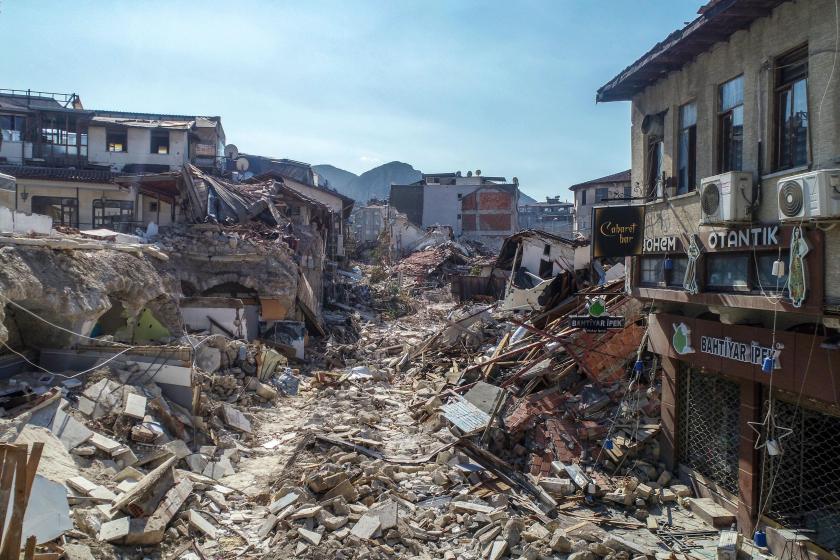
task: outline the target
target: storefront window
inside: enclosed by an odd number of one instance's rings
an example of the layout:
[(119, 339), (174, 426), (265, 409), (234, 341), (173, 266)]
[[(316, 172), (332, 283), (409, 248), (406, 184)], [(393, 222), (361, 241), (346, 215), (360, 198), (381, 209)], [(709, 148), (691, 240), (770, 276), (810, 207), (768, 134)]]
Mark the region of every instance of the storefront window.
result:
[[(653, 286), (666, 286), (674, 288), (682, 288), (688, 258), (684, 255), (673, 256), (659, 255), (652, 256), (646, 256), (641, 258), (640, 276), (640, 283), (644, 285)], [(666, 259), (670, 261), (670, 269), (666, 264)]]
[[(781, 292), (787, 283), (788, 263), (789, 265), (788, 252), (782, 252), (780, 257), (778, 253), (770, 253), (760, 254), (756, 256), (756, 272), (757, 284), (756, 288), (765, 291)], [(780, 260), (784, 263), (785, 271), (785, 275), (780, 277), (773, 276), (773, 265), (776, 260)]]
[(707, 269), (707, 286), (714, 290), (725, 290), (746, 291), (750, 290), (749, 277), (750, 254), (711, 254), (706, 257)]
[(69, 198), (42, 196), (32, 196), (31, 209), (33, 213), (50, 216), (53, 220), (54, 225), (78, 227), (77, 201), (73, 198)]
[(93, 200), (93, 228), (104, 228), (116, 230), (119, 226), (118, 224), (131, 222), (133, 218), (133, 201), (125, 201), (101, 199)]

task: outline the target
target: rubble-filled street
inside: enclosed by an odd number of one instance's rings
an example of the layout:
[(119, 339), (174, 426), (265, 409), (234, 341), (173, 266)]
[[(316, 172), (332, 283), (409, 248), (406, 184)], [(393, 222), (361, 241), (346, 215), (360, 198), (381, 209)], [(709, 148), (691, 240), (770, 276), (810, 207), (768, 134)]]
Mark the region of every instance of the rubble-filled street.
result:
[[(399, 265), (389, 273), (364, 265), (339, 276), (343, 303), (327, 304), (324, 313), (329, 334), (297, 360), (266, 345), (203, 331), (165, 340), (166, 344), (126, 345), (107, 335), (83, 341), (87, 352), (112, 356), (82, 372), (53, 366), (55, 373), (19, 354), (31, 367), (3, 382), (3, 442), (43, 447), (23, 529), (46, 551), (61, 551), (69, 558), (524, 558), (623, 559), (683, 554), (713, 559), (733, 517), (710, 500), (699, 499), (659, 461), (659, 382), (655, 361), (643, 349), (641, 332), (631, 319), (640, 309), (621, 292), (621, 281), (600, 287), (604, 303), (628, 316), (628, 328), (597, 335), (569, 327), (569, 317), (581, 311), (578, 296), (567, 297), (546, 311), (503, 311), (500, 303), (455, 303), (448, 289), (403, 279)], [(67, 333), (40, 314), (3, 296), (18, 324)], [(67, 491), (69, 507), (51, 503), (48, 496)], [(44, 258), (51, 249), (38, 246), (34, 254)]]

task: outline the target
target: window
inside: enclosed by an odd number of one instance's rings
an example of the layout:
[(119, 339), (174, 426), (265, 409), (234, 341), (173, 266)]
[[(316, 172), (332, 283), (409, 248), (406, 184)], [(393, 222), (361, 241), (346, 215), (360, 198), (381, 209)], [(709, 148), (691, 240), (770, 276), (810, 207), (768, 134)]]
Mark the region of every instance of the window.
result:
[(0, 130), (2, 130), (2, 141), (20, 142), (25, 128), (25, 118), (21, 116), (7, 115), (0, 115)]
[(149, 212), (153, 212), (154, 213), (158, 212), (159, 208), (159, 206), (158, 201), (150, 201), (149, 204)]
[(549, 256), (551, 252), (551, 245), (549, 244), (544, 244), (543, 255), (545, 256)]
[(107, 152), (127, 152), (127, 134), (125, 131), (119, 132), (112, 132), (108, 131), (106, 135)]
[(678, 177), (677, 194), (684, 194), (696, 189), (696, 124), (697, 116), (695, 103), (690, 103), (680, 107), (679, 117), (678, 158)]
[(102, 199), (95, 199), (93, 202), (93, 228), (99, 228), (104, 227), (110, 229), (116, 229), (117, 224), (131, 222), (133, 218), (133, 201), (126, 201)]
[(749, 275), (749, 266), (750, 254), (719, 254), (708, 254), (706, 258), (707, 270), (707, 286), (714, 290), (725, 290), (746, 291), (750, 290)]
[(807, 46), (800, 48), (789, 54), (779, 58), (776, 62), (775, 115), (775, 168), (779, 170), (808, 164), (808, 142), (809, 116), (807, 98), (808, 53)]
[(629, 199), (632, 198), (632, 187), (628, 186), (625, 186), (623, 190), (623, 195), (625, 199)]
[(77, 201), (73, 198), (69, 198), (42, 196), (32, 196), (31, 209), (33, 213), (51, 216), (55, 225), (78, 227)]
[(609, 199), (609, 188), (596, 188), (595, 194), (595, 198), (596, 202), (604, 201)]
[[(640, 284), (651, 286), (664, 286), (678, 288), (682, 288), (687, 264), (687, 256), (683, 255), (674, 256), (658, 255), (642, 256), (640, 271)], [(666, 265), (666, 259), (670, 261), (670, 269)]]
[(553, 262), (549, 260), (541, 260), (539, 270), (539, 277), (543, 279), (551, 278), (553, 275)]
[(719, 169), (721, 173), (731, 171), (740, 171), (742, 167), (743, 137), (743, 75), (723, 84), (719, 88), (719, 114), (718, 118), (719, 130)]
[(586, 197), (587, 192), (586, 190), (582, 190), (581, 193), (581, 205), (586, 205), (587, 203), (587, 195)]
[[(782, 252), (780, 257), (778, 253), (769, 253), (757, 254), (755, 259), (756, 267), (756, 271), (755, 276), (757, 280), (756, 284), (753, 288), (766, 292), (782, 292), (787, 282), (787, 268), (789, 264), (788, 252)], [(776, 260), (780, 260), (784, 263), (785, 269), (785, 276), (777, 277), (772, 274), (773, 270), (773, 265)]]
[(169, 154), (170, 141), (169, 136), (169, 131), (153, 131), (151, 134), (151, 147), (150, 152), (153, 154), (163, 154), (161, 155)]
[(647, 148), (648, 170), (648, 199), (655, 199), (663, 195), (662, 185), (663, 179), (664, 144), (661, 136), (649, 136)]

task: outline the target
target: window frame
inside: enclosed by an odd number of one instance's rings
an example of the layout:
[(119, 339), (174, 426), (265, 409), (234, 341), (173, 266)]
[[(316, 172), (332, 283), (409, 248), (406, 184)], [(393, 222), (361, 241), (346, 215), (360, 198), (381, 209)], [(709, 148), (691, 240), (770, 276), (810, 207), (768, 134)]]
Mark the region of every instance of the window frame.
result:
[[(32, 195), (30, 203), (30, 208), (33, 213), (41, 213), (35, 210), (36, 200), (39, 207), (42, 203), (48, 206), (57, 206), (61, 216), (59, 225), (79, 228), (79, 207), (77, 198), (54, 196)], [(69, 221), (64, 219), (69, 215)]]
[[(676, 144), (677, 152), (677, 178), (676, 195), (687, 194), (696, 191), (698, 186), (697, 175), (697, 102), (695, 98), (680, 105), (677, 111), (677, 140)], [(686, 166), (686, 185), (683, 184), (683, 164), (682, 160), (683, 156), (683, 141), (685, 132), (688, 132), (688, 139), (689, 145), (685, 148), (688, 150)], [(694, 122), (690, 125), (685, 124), (683, 115), (684, 109), (693, 105), (694, 109)]]
[[(106, 130), (106, 137), (105, 148), (108, 153), (128, 153), (127, 130), (117, 131)], [(115, 141), (114, 142), (114, 136), (120, 136), (123, 140), (122, 144)], [(113, 148), (118, 144), (122, 147), (118, 150)]]
[[(735, 293), (745, 295), (780, 294), (784, 291), (785, 279), (778, 282), (779, 291), (776, 290), (776, 282), (769, 286), (763, 284), (759, 277), (759, 258), (766, 258), (779, 259), (785, 263), (786, 274), (790, 273), (787, 269), (789, 262), (789, 251), (783, 248), (781, 252), (776, 248), (771, 249), (740, 251), (720, 251), (707, 253), (703, 260), (703, 291), (711, 293)], [(747, 257), (747, 264), (746, 286), (742, 287), (721, 285), (714, 285), (710, 284), (711, 266), (714, 259), (725, 257)]]
[[(731, 171), (741, 171), (743, 167), (744, 135), (744, 125), (745, 121), (744, 114), (744, 72), (726, 81), (719, 83), (716, 89), (717, 123), (717, 169), (719, 174)], [(735, 117), (738, 109), (740, 109), (741, 121), (741, 134), (740, 147), (737, 167), (733, 161), (733, 152), (731, 145), (734, 134), (729, 134), (729, 143), (726, 142), (726, 119), (731, 120), (730, 130), (735, 130)], [(741, 81), (740, 103), (724, 109), (723, 104), (723, 87), (737, 80)], [(730, 149), (726, 149), (729, 144)]]
[[(773, 71), (773, 98), (772, 102), (773, 146), (773, 156), (772, 167), (773, 171), (782, 171), (809, 165), (812, 161), (811, 154), (811, 142), (810, 109), (808, 103), (809, 52), (807, 43), (787, 51), (774, 59)], [(789, 136), (789, 161), (782, 162), (782, 130), (785, 126), (781, 120), (783, 114), (782, 105), (782, 95), (786, 93), (791, 96), (791, 106), (795, 105), (796, 101), (795, 94), (796, 85), (804, 80), (804, 90), (807, 124), (804, 128), (806, 143), (804, 161), (796, 161), (794, 154), (794, 128), (790, 127)], [(792, 66), (803, 66), (805, 72), (801, 75), (786, 78), (782, 77), (783, 69)]]
[(649, 200), (655, 200), (662, 197), (663, 193), (664, 173), (664, 138), (659, 135), (649, 134), (646, 138), (646, 155), (647, 167), (646, 171), (647, 183), (647, 194), (646, 198)]
[(610, 187), (595, 187), (595, 203), (602, 202), (610, 200)]
[[(152, 130), (150, 134), (150, 153), (157, 155), (170, 155), (171, 151), (171, 136), (169, 130)], [(165, 144), (166, 152), (160, 152), (159, 150), (162, 145), (161, 140), (165, 139)]]
[[(687, 255), (683, 253), (674, 254), (651, 253), (653, 254), (645, 254), (640, 257), (638, 274), (639, 280), (638, 285), (644, 287), (665, 288), (670, 289), (683, 290), (683, 282), (687, 265), (688, 259)], [(657, 262), (659, 269), (659, 279), (655, 282), (647, 281), (643, 280), (643, 269), (646, 262)], [(666, 258), (670, 258), (674, 262), (685, 262), (685, 265), (681, 268), (682, 274), (674, 274), (679, 269), (675, 266), (670, 270), (664, 270), (664, 262)]]
[[(108, 229), (113, 229), (114, 223), (124, 223), (134, 221), (134, 200), (129, 200), (107, 199), (100, 198), (92, 200), (92, 205), (91, 224), (94, 229), (101, 227), (112, 226)], [(105, 214), (106, 208), (117, 208), (120, 212), (116, 214)], [(127, 215), (130, 219), (126, 220), (120, 219)], [(115, 217), (120, 218), (114, 221)]]

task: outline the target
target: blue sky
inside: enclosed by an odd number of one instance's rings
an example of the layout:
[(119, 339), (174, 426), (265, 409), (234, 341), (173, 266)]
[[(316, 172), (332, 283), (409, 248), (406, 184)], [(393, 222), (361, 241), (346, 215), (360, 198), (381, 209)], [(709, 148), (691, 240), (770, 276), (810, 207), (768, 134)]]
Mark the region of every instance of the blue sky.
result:
[(668, 33), (694, 18), (700, 2), (685, 0), (528, 0), (524, 1), (418, 0), (301, 0), (294, 2), (122, 2), (0, 0), (0, 32), (4, 45), (0, 87), (79, 93), (87, 108), (222, 116), (227, 138), (245, 152), (335, 165), (358, 173), (392, 160), (405, 161), (426, 172), (480, 169), (486, 175), (518, 176), (522, 190), (533, 196), (568, 195), (568, 185), (629, 168), (629, 103), (594, 104), (595, 91)]

